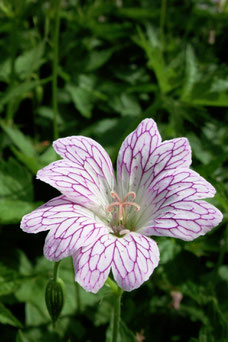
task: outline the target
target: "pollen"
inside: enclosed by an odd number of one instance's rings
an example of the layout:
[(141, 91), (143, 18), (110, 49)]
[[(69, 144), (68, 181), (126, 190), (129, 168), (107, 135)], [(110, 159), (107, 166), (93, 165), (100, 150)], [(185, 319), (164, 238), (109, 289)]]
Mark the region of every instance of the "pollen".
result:
[(119, 220), (122, 221), (123, 221), (124, 217), (125, 214), (126, 216), (126, 210), (131, 206), (133, 206), (134, 207), (136, 211), (140, 210), (140, 206), (136, 203), (131, 201), (133, 201), (136, 197), (136, 195), (134, 192), (130, 192), (121, 200), (120, 196), (115, 192), (113, 191), (111, 191), (111, 195), (114, 200), (114, 202), (109, 205), (106, 209), (107, 211), (111, 212), (115, 209), (113, 208), (118, 208)]

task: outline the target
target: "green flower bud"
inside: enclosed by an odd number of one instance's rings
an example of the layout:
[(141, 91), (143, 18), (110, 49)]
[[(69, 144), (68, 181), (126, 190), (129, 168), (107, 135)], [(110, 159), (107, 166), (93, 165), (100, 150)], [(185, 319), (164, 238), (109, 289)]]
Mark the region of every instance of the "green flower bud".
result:
[(51, 279), (49, 281), (46, 287), (45, 299), (47, 308), (53, 323), (55, 323), (59, 316), (62, 310), (64, 304), (65, 290), (64, 282), (59, 278), (57, 280)]

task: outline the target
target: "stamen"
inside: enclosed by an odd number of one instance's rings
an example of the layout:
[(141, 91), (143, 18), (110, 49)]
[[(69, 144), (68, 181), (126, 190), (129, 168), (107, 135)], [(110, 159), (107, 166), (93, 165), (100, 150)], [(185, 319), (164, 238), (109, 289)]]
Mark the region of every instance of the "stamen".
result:
[(132, 196), (132, 200), (134, 200), (136, 198), (136, 194), (134, 192), (130, 192), (124, 197), (123, 202), (125, 202), (128, 198), (128, 197)]
[(119, 207), (119, 220), (121, 221), (123, 220), (124, 212), (124, 208), (127, 206), (134, 206), (136, 211), (140, 210), (140, 206), (137, 204), (133, 202), (129, 201), (126, 200), (130, 197), (134, 200), (136, 196), (134, 192), (130, 192), (125, 196), (123, 200), (122, 200), (116, 192), (112, 191), (110, 194), (116, 201), (110, 204), (106, 209), (107, 211), (112, 212), (114, 208), (115, 207)]

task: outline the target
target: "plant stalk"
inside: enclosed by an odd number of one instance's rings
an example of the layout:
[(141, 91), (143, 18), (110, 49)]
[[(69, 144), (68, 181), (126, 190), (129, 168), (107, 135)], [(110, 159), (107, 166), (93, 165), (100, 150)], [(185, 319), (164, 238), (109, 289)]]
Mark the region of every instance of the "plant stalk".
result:
[(53, 277), (56, 282), (58, 278), (58, 272), (60, 261), (54, 263)]
[(119, 287), (117, 292), (116, 292), (114, 308), (113, 317), (113, 324), (112, 329), (113, 327), (112, 336), (112, 342), (117, 342), (119, 333), (120, 318), (121, 310), (121, 297), (123, 292)]
[(56, 0), (55, 22), (53, 40), (53, 54), (52, 75), (52, 96), (53, 116), (53, 132), (54, 140), (58, 139), (59, 135), (58, 128), (57, 120), (58, 110), (58, 104), (57, 95), (58, 89), (57, 82), (58, 72), (59, 52), (59, 39), (60, 19), (60, 8), (61, 0)]

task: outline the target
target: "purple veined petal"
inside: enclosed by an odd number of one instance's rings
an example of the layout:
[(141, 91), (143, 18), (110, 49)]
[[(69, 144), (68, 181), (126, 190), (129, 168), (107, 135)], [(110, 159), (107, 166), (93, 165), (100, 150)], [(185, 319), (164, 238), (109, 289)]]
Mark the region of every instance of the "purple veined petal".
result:
[(141, 216), (136, 225), (136, 230), (141, 233), (147, 235), (170, 236), (186, 240), (192, 240), (201, 235), (205, 234), (221, 222), (222, 218), (220, 211), (210, 204), (198, 199), (213, 197), (215, 193), (215, 188), (197, 173), (188, 169), (179, 169), (167, 172), (153, 182), (145, 198), (144, 206), (142, 208)]
[(135, 201), (141, 204), (141, 200), (144, 196), (145, 189), (148, 189), (156, 177), (160, 176), (165, 171), (178, 168), (185, 168), (190, 166), (191, 162), (191, 149), (188, 140), (185, 138), (179, 138), (162, 142), (156, 125), (152, 119), (145, 119), (132, 134), (127, 137), (122, 146), (119, 153), (117, 167), (117, 175), (119, 186), (119, 188), (123, 187), (123, 196), (130, 191), (134, 191), (137, 197)]
[(141, 286), (143, 282), (147, 281), (155, 269), (158, 265), (160, 256), (158, 247), (155, 241), (147, 237), (137, 233), (129, 233), (120, 239), (116, 239), (115, 247), (114, 258), (112, 266), (112, 270), (114, 278), (120, 287), (126, 291), (131, 291)]
[(75, 271), (75, 280), (87, 291), (95, 293), (102, 287), (107, 279), (111, 268), (115, 279), (120, 287), (127, 291), (130, 291), (139, 287), (144, 281), (148, 280), (154, 269), (158, 265), (159, 259), (159, 251), (156, 243), (152, 240), (146, 237), (136, 233), (130, 233), (123, 237), (119, 238), (110, 234), (102, 236), (89, 246), (80, 248), (73, 256)]
[(98, 212), (102, 215), (107, 215), (105, 209), (111, 200), (110, 193), (114, 188), (115, 179), (111, 161), (106, 151), (96, 142), (89, 138), (78, 136), (74, 136), (71, 137), (59, 139), (53, 144), (57, 153), (61, 155), (64, 159), (52, 163), (38, 172), (37, 178), (48, 183), (60, 191), (70, 199), (75, 202)]
[(54, 199), (53, 199), (31, 213), (23, 217), (21, 227), (24, 231), (31, 233), (36, 233), (41, 231), (50, 230), (46, 238), (44, 248), (44, 254), (47, 259), (57, 261), (74, 253), (79, 248), (90, 243), (106, 233), (107, 234), (109, 230), (107, 226), (91, 211), (70, 201), (64, 196), (60, 196)]
[(123, 198), (129, 191), (133, 191), (137, 190), (139, 185), (141, 181), (143, 170), (147, 167), (148, 161), (152, 153), (155, 149), (161, 142), (161, 138), (155, 122), (151, 119), (144, 119), (138, 126), (131, 134), (127, 136), (122, 145), (119, 152), (117, 160), (117, 177), (118, 183), (119, 193)]
[(73, 256), (73, 259), (75, 271), (75, 280), (87, 291), (95, 293), (103, 286), (108, 277), (113, 259), (113, 255), (115, 246), (115, 237), (110, 234), (105, 234), (88, 246), (80, 248)]

